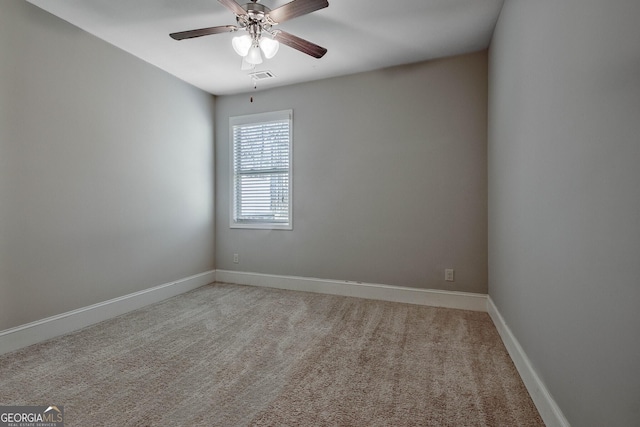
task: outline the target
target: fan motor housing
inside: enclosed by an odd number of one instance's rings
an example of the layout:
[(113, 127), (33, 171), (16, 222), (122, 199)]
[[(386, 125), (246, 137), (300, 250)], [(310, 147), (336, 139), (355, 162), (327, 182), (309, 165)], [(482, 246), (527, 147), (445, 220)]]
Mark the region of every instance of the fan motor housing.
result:
[(270, 10), (269, 8), (261, 4), (257, 3), (249, 3), (242, 6), (242, 8), (248, 13), (243, 17), (237, 17), (237, 21), (240, 26), (244, 27), (248, 25), (253, 22), (264, 22), (265, 16)]

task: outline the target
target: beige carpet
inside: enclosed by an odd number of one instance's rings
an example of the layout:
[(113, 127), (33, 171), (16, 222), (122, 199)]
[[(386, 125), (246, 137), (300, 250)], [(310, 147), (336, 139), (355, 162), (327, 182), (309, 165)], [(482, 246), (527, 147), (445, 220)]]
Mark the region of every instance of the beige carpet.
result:
[(0, 357), (0, 405), (64, 405), (66, 426), (493, 426), (542, 426), (543, 424), (488, 315), (483, 313), (224, 284), (206, 286), (188, 293), (56, 339)]

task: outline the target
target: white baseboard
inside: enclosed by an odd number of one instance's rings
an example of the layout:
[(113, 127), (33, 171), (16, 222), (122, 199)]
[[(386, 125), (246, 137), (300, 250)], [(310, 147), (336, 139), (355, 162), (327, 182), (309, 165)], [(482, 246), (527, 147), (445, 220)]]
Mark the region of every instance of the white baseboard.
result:
[(496, 327), (508, 352), (545, 424), (548, 427), (571, 427), (548, 390), (535, 371), (531, 363), (523, 349), (513, 334), (490, 297), (487, 297), (487, 311)]
[(144, 290), (40, 320), (9, 329), (0, 332), (0, 354), (6, 353), (80, 329), (163, 300), (197, 288), (216, 281), (215, 269), (207, 272), (202, 273)]
[(326, 294), (345, 296), (440, 307), (486, 312), (486, 295), (481, 294), (435, 290), (431, 290), (347, 281), (330, 280), (304, 277), (271, 275), (223, 270), (216, 270), (216, 281), (238, 284)]
[(537, 375), (524, 351), (489, 296), (482, 294), (422, 289), (355, 282), (291, 276), (284, 276), (221, 270), (212, 270), (206, 272), (106, 301), (9, 329), (0, 332), (0, 355), (83, 328), (217, 281), (237, 284), (362, 298), (440, 307), (487, 312), (492, 319), (531, 397), (547, 427), (571, 427), (544, 384)]

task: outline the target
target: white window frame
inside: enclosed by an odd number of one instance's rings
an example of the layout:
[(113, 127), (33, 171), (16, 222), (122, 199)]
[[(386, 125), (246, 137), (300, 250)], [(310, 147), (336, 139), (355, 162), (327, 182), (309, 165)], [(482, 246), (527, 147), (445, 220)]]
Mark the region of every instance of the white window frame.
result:
[[(230, 181), (230, 228), (257, 229), (288, 230), (293, 230), (293, 110), (283, 110), (278, 111), (231, 117), (229, 121)], [(238, 215), (236, 211), (238, 204), (236, 186), (236, 171), (234, 129), (235, 127), (244, 125), (265, 123), (284, 120), (288, 120), (289, 130), (288, 195), (288, 222), (280, 222), (265, 220), (246, 220), (238, 219)]]

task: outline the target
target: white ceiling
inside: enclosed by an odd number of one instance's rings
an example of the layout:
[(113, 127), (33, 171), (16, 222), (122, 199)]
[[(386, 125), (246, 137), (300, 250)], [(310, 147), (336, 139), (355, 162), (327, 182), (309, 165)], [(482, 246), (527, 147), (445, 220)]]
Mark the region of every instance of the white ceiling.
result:
[[(283, 45), (275, 57), (258, 66), (255, 71), (270, 71), (277, 77), (258, 82), (258, 89), (314, 80), (477, 51), (488, 47), (503, 0), (329, 0), (329, 7), (282, 23), (279, 28), (329, 49), (322, 59), (316, 59)], [(235, 16), (216, 0), (27, 0), (35, 5), (108, 42), (212, 94), (221, 95), (253, 91), (253, 83), (247, 72), (240, 70), (240, 58), (231, 47), (232, 32), (179, 41), (170, 38), (168, 33), (221, 25), (235, 25)], [(261, 0), (262, 4), (273, 10), (289, 0)], [(238, 0), (242, 5), (249, 0)]]

